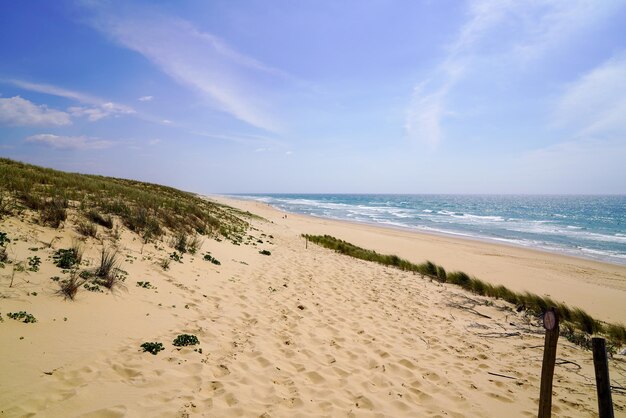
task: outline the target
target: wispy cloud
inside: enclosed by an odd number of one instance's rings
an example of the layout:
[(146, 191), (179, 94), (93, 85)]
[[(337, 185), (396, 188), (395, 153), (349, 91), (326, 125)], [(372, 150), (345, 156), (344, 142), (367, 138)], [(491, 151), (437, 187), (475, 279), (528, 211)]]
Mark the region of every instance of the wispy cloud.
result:
[(59, 126), (71, 124), (71, 119), (69, 114), (65, 112), (49, 108), (44, 105), (37, 105), (19, 96), (9, 98), (0, 98), (0, 123), (17, 126), (38, 126), (55, 125)]
[[(600, 3), (587, 0), (554, 0), (538, 2), (528, 2), (509, 0), (478, 0), (468, 2), (468, 18), (460, 30), (458, 35), (448, 46), (446, 55), (429, 77), (419, 82), (412, 92), (410, 103), (406, 112), (405, 127), (408, 137), (415, 141), (432, 145), (439, 143), (444, 136), (444, 119), (450, 114), (451, 96), (456, 86), (463, 81), (476, 61), (500, 63), (504, 61), (509, 62), (511, 71), (515, 71), (517, 67), (544, 56), (552, 49), (557, 47), (586, 28), (597, 23), (610, 14), (620, 2), (608, 0)], [(486, 41), (498, 37), (498, 47), (495, 51), (492, 46), (485, 47)]]
[(36, 135), (30, 136), (25, 139), (26, 142), (44, 144), (51, 147), (61, 149), (100, 149), (107, 148), (113, 145), (112, 141), (103, 140), (96, 138), (92, 138), (84, 136), (68, 136), (49, 134), (38, 134)]
[(144, 102), (148, 101), (152, 101), (154, 97), (152, 96), (141, 96), (143, 97), (139, 97), (138, 100)]
[(554, 116), (555, 126), (574, 129), (578, 136), (626, 137), (626, 55), (612, 58), (593, 69), (568, 86), (558, 102)]
[(281, 130), (281, 124), (274, 116), (271, 106), (276, 84), (285, 81), (288, 76), (281, 71), (258, 61), (237, 51), (215, 35), (200, 31), (187, 21), (160, 15), (153, 15), (146, 10), (122, 16), (95, 8), (96, 17), (91, 21), (94, 27), (111, 37), (120, 44), (143, 55), (162, 71), (178, 82), (208, 98), (215, 107), (251, 125), (266, 130), (276, 132)]
[(52, 85), (31, 82), (22, 80), (11, 79), (3, 81), (14, 85), (22, 89), (69, 99), (91, 106), (77, 106), (71, 107), (67, 110), (74, 116), (79, 117), (83, 116), (87, 117), (89, 121), (96, 121), (106, 117), (134, 114), (135, 110), (129, 106), (108, 101), (98, 97)]

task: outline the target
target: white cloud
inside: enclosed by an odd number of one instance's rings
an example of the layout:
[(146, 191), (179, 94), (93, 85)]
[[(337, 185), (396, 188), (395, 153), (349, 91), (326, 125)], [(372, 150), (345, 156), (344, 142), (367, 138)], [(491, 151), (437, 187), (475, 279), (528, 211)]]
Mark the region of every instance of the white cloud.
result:
[(49, 134), (39, 134), (30, 136), (25, 139), (28, 142), (45, 144), (54, 148), (65, 149), (100, 149), (107, 148), (113, 145), (113, 142), (105, 140), (101, 140), (96, 138), (91, 138), (84, 136), (68, 136)]
[(139, 98), (138, 99), (138, 100), (144, 102), (148, 101), (152, 101), (154, 97), (152, 96), (143, 96)]
[(106, 117), (134, 114), (135, 110), (128, 106), (121, 104), (111, 102), (97, 97), (51, 85), (29, 82), (21, 80), (12, 79), (5, 81), (23, 89), (36, 92), (47, 94), (74, 100), (92, 106), (73, 106), (68, 109), (72, 116), (79, 117), (86, 116), (89, 121), (96, 121)]
[(69, 114), (59, 110), (51, 109), (44, 105), (37, 105), (19, 96), (10, 98), (0, 98), (0, 123), (4, 123), (9, 125), (26, 126), (30, 126), (55, 125), (59, 126), (72, 124)]
[(626, 135), (626, 56), (612, 58), (593, 69), (568, 86), (558, 102), (554, 117), (555, 124), (560, 127), (576, 129), (578, 135), (613, 136), (619, 136), (623, 139)]
[[(448, 47), (447, 54), (431, 75), (417, 84), (412, 93), (410, 102), (406, 113), (405, 128), (409, 139), (436, 146), (444, 136), (443, 122), (446, 116), (453, 113), (447, 109), (450, 105), (450, 97), (456, 87), (463, 79), (476, 61), (497, 63), (500, 65), (506, 61), (512, 71), (531, 60), (545, 56), (547, 52), (562, 45), (591, 26), (599, 23), (618, 6), (621, 2), (609, 0), (602, 2), (586, 0), (553, 0), (529, 2), (510, 0), (477, 0), (468, 2), (468, 19), (453, 42)], [(493, 38), (498, 38), (497, 49), (493, 47)]]
[(149, 15), (148, 11), (144, 10), (133, 16), (120, 16), (101, 14), (92, 21), (94, 26), (108, 35), (125, 47), (140, 53), (173, 79), (210, 99), (215, 107), (249, 124), (273, 132), (281, 130), (280, 124), (273, 116), (272, 106), (276, 83), (285, 81), (289, 76), (252, 58), (238, 52), (214, 35), (200, 31), (186, 21), (165, 16)]

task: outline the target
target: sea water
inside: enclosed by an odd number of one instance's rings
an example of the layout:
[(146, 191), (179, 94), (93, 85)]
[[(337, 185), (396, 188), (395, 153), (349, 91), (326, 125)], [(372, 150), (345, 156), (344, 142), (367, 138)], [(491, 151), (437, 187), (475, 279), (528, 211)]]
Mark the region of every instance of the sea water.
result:
[(349, 194), (253, 194), (235, 196), (265, 202), (284, 211), (321, 217), (382, 225), (412, 230), (439, 233), (500, 242), (626, 265), (626, 196), (494, 195), (411, 195)]

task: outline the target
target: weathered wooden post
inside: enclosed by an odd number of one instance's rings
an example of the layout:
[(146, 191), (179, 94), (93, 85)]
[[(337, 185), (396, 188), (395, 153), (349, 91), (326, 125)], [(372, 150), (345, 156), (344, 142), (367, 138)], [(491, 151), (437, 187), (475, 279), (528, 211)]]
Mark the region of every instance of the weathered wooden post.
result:
[(599, 418), (613, 418), (614, 414), (612, 402), (608, 364), (606, 350), (605, 339), (596, 337), (592, 338), (593, 359), (595, 372), (597, 390), (599, 414)]
[(541, 380), (538, 418), (545, 418), (551, 417), (552, 393), (553, 377), (556, 359), (556, 353), (559, 334), (559, 326), (558, 311), (553, 307), (551, 307), (544, 313), (543, 324), (546, 330), (545, 335), (544, 351)]

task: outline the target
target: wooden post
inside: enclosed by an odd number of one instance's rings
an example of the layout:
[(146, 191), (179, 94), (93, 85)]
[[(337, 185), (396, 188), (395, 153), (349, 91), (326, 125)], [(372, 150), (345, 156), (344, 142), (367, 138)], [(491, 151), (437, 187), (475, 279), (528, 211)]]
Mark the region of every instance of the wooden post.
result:
[(614, 414), (612, 400), (608, 364), (606, 350), (605, 339), (596, 337), (592, 338), (593, 358), (595, 372), (597, 391), (599, 414), (599, 418), (613, 418)]
[(550, 307), (544, 314), (543, 325), (546, 330), (545, 335), (544, 352), (541, 379), (538, 418), (545, 418), (551, 417), (552, 393), (553, 377), (555, 365), (557, 345), (559, 334), (559, 324), (558, 313), (554, 307)]
[(305, 236), (305, 241), (306, 239), (305, 245), (305, 249), (308, 249), (308, 236)]

